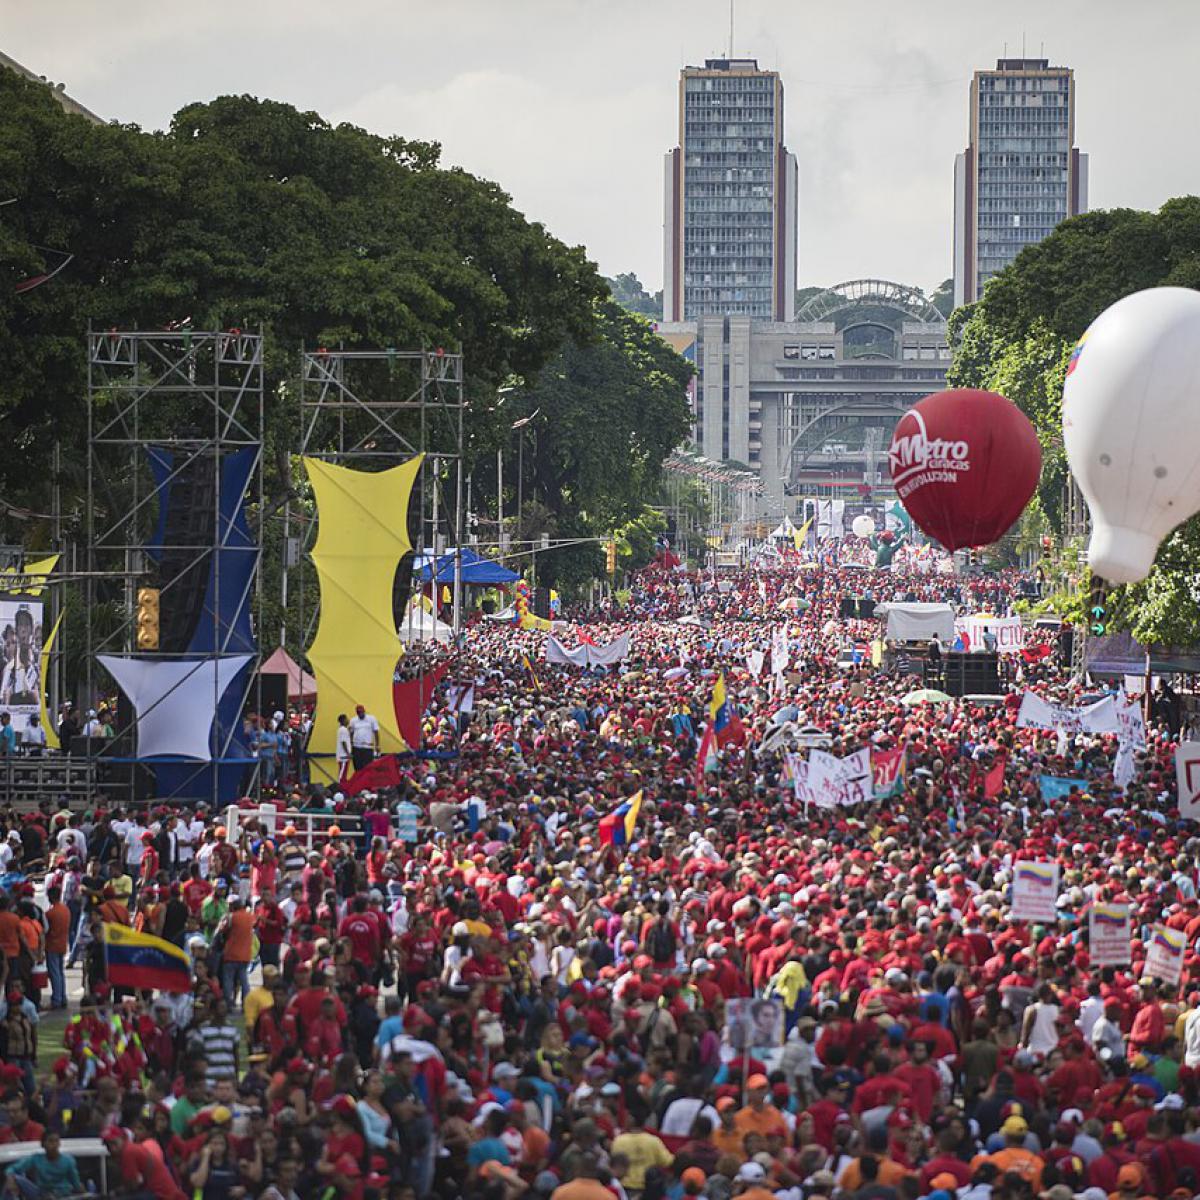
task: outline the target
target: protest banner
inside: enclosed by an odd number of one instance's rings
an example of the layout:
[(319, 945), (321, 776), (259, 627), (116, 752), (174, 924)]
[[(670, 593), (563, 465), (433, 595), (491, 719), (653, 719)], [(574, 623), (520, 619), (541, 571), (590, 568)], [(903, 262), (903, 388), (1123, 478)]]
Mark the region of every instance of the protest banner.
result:
[(1048, 801), (1060, 799), (1068, 795), (1073, 787), (1081, 793), (1087, 792), (1087, 781), (1081, 778), (1042, 775), (1039, 780), (1039, 788), (1042, 799)]
[(841, 759), (822, 750), (811, 750), (809, 760), (808, 783), (814, 803), (823, 808), (832, 808), (868, 802), (873, 799), (873, 777), (869, 750), (863, 749)]
[(1131, 964), (1131, 947), (1132, 927), (1129, 905), (1095, 903), (1089, 909), (1089, 951), (1092, 967)]
[(885, 751), (875, 751), (871, 753), (874, 795), (876, 799), (887, 798), (902, 790), (904, 778), (905, 756), (904, 746)]
[(782, 1000), (746, 997), (729, 999), (725, 1003), (725, 1016), (724, 1039), (726, 1045), (735, 1050), (776, 1047), (783, 1043), (784, 1013)]
[(1173, 985), (1177, 984), (1182, 974), (1184, 957), (1187, 945), (1187, 939), (1184, 931), (1172, 929), (1157, 923), (1153, 928), (1149, 939), (1144, 974)]
[(1044, 921), (1056, 922), (1059, 915), (1056, 906), (1059, 889), (1060, 864), (1029, 861), (1018, 861), (1015, 865), (1012, 894), (1012, 916), (1014, 920)]
[(1180, 814), (1183, 819), (1200, 820), (1200, 741), (1185, 741), (1178, 746), (1175, 753), (1177, 782), (1177, 795)]

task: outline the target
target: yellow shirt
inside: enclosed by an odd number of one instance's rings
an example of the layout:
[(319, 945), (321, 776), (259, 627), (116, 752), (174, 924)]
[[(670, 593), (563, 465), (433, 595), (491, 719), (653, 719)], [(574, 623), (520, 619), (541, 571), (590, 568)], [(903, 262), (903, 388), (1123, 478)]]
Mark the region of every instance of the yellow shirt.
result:
[(274, 1006), (273, 996), (270, 990), (260, 985), (253, 988), (245, 995), (244, 1003), (245, 1027), (248, 1041), (253, 1041), (253, 1032), (258, 1018), (262, 1012)]
[(644, 1189), (646, 1171), (653, 1167), (668, 1167), (673, 1161), (673, 1155), (656, 1135), (645, 1131), (636, 1131), (619, 1134), (612, 1143), (612, 1154), (624, 1154), (629, 1162), (629, 1169), (622, 1182), (627, 1191), (640, 1191)]

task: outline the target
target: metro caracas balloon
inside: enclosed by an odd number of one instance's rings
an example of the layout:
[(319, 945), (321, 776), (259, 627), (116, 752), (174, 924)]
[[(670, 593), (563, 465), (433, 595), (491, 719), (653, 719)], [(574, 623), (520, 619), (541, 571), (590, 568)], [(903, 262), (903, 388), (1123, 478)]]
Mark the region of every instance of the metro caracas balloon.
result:
[(1079, 341), (1068, 365), (1063, 395), (1063, 432), (1068, 463), (1091, 512), (1093, 528), (1087, 554), (1094, 573), (1113, 584), (1137, 582), (1148, 574), (1162, 539), (1176, 526), (1200, 510), (1200, 293), (1189, 289), (1163, 287), (1144, 290), (1122, 298), (1099, 315)]
[(1037, 487), (1041, 468), (1041, 452), (1034, 427), (1016, 406), (998, 394), (974, 389), (953, 389), (927, 396), (901, 417), (894, 432), (889, 453), (889, 468), (901, 503), (919, 527), (949, 550), (988, 545), (998, 540), (1015, 523)]

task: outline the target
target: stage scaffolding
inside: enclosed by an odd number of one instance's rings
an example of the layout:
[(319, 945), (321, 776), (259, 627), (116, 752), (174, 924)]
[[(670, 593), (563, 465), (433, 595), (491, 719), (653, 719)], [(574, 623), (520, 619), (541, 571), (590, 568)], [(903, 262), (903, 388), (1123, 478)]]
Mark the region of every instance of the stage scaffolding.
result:
[[(206, 771), (211, 777), (211, 802), (218, 802), (220, 764), (250, 766), (239, 738), (241, 717), (257, 678), (257, 654), (244, 613), (259, 610), (263, 489), (263, 342), (261, 333), (238, 330), (196, 331), (184, 328), (161, 331), (88, 330), (87, 567), (85, 577), (86, 697), (91, 706), (117, 689), (96, 656), (103, 654), (207, 662), (213, 677), (213, 708), (229, 711), (235, 697), (221, 694), (215, 661), (234, 653), (252, 652), (252, 666), (228, 691), (236, 692), (237, 722), (224, 726), (215, 718), (208, 739), (213, 763), (196, 760), (171, 763), (178, 781), (181, 772), (196, 787)], [(139, 649), (136, 634), (138, 589), (159, 589), (160, 641), (158, 649)], [(137, 769), (136, 717), (122, 702), (117, 711), (116, 737), (103, 756)]]

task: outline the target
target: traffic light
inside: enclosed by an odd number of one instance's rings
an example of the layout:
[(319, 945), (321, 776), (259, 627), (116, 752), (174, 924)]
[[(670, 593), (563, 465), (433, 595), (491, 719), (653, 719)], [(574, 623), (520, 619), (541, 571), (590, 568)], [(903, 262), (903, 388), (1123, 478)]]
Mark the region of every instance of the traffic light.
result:
[(136, 630), (136, 642), (138, 651), (153, 651), (159, 649), (160, 623), (160, 593), (158, 588), (142, 587), (137, 593)]
[(605, 548), (606, 552), (606, 563), (607, 573), (611, 575), (615, 574), (616, 570), (616, 559), (617, 553), (615, 540), (609, 540), (606, 544)]
[(1107, 633), (1110, 617), (1108, 609), (1107, 585), (1103, 579), (1092, 577), (1089, 593), (1088, 626), (1090, 634), (1099, 638)]

